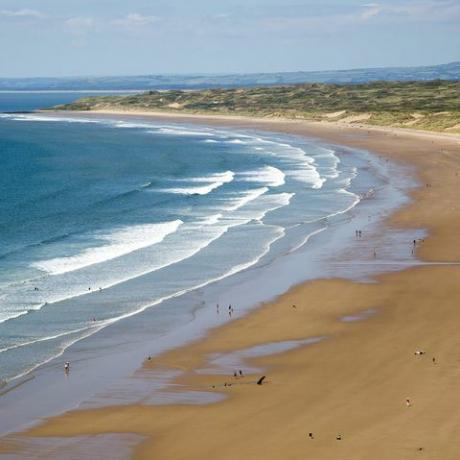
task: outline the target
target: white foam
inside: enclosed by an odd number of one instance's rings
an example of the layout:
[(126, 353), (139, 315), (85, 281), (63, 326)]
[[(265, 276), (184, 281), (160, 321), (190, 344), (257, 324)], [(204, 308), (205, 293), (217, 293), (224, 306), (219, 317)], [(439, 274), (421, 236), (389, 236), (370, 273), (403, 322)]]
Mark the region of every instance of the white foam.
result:
[(325, 182), (326, 182), (326, 178), (322, 178), (316, 169), (312, 167), (298, 167), (298, 169), (287, 172), (288, 176), (296, 181), (305, 183), (309, 185), (314, 189), (321, 189)]
[(255, 200), (264, 194), (269, 190), (267, 186), (262, 188), (254, 189), (244, 193), (241, 197), (241, 195), (237, 198), (231, 201), (233, 201), (227, 209), (229, 211), (233, 211), (237, 210), (246, 205), (252, 201)]
[(325, 162), (329, 164), (322, 165), (320, 169), (324, 177), (328, 179), (334, 179), (340, 176), (340, 172), (337, 168), (341, 161), (339, 157), (335, 154), (335, 150), (330, 149), (326, 148), (321, 148), (322, 153), (316, 156), (316, 158), (321, 158)]
[(27, 314), (29, 310), (16, 311), (12, 312), (7, 310), (0, 313), (0, 324), (20, 317)]
[(88, 327), (81, 328), (69, 331), (65, 331), (54, 335), (37, 338), (36, 339), (20, 343), (5, 347), (0, 349), (0, 353), (6, 352), (15, 349), (20, 348), (42, 342), (48, 341), (67, 336), (68, 335), (85, 331), (90, 328)]
[(291, 200), (295, 193), (282, 193), (278, 194), (263, 195), (258, 201), (253, 201), (247, 205), (237, 210), (232, 216), (244, 220), (248, 222), (252, 220), (261, 221), (270, 212), (285, 206), (289, 205)]
[(60, 117), (50, 116), (28, 115), (14, 115), (12, 119), (15, 121), (41, 122), (56, 122), (79, 123), (100, 123), (100, 120), (82, 118)]
[[(276, 227), (276, 234), (272, 239), (266, 243), (264, 250), (254, 259), (245, 263), (235, 266), (223, 274), (198, 284), (189, 288), (184, 289), (172, 294), (160, 298), (149, 304), (144, 305), (137, 309), (114, 318), (109, 319), (102, 322), (95, 328), (88, 328), (82, 336), (72, 339), (61, 345), (58, 351), (42, 361), (33, 365), (18, 375), (14, 376), (14, 380), (21, 378), (32, 372), (39, 367), (61, 356), (68, 347), (81, 340), (92, 335), (102, 329), (121, 320), (134, 316), (146, 310), (162, 303), (167, 300), (180, 297), (187, 293), (204, 287), (208, 285), (250, 268), (256, 264), (269, 252), (271, 247), (274, 242), (282, 238), (285, 234), (284, 228)], [(70, 335), (65, 333), (62, 335)]]
[(310, 156), (301, 148), (282, 142), (278, 142), (271, 140), (260, 138), (255, 138), (256, 143), (264, 145), (270, 145), (270, 149), (266, 148), (263, 154), (281, 159), (286, 166), (283, 170), (286, 176), (298, 182), (304, 183), (314, 189), (320, 189), (328, 178), (322, 177), (316, 166), (314, 159)]
[(114, 127), (119, 128), (124, 128), (131, 129), (142, 128), (151, 129), (153, 124), (137, 123), (123, 121), (116, 121), (113, 125)]
[(343, 194), (348, 195), (353, 198), (353, 202), (347, 207), (334, 213), (329, 214), (326, 218), (330, 218), (339, 215), (344, 214), (353, 209), (361, 200), (359, 196), (345, 189), (341, 189), (337, 191)]
[(245, 145), (246, 145), (249, 143), (240, 139), (234, 139), (232, 140), (226, 141), (230, 144)]
[(181, 127), (180, 128), (176, 127), (171, 127), (161, 127), (154, 131), (150, 131), (153, 133), (159, 133), (168, 135), (181, 136), (196, 136), (200, 137), (205, 136), (210, 136), (210, 137), (214, 136), (213, 132), (209, 130), (202, 131), (198, 131), (194, 129), (188, 129)]
[(183, 222), (179, 219), (174, 221), (154, 224), (135, 225), (116, 230), (110, 233), (93, 234), (94, 238), (101, 241), (106, 244), (93, 248), (86, 249), (78, 255), (66, 257), (60, 257), (37, 262), (33, 264), (34, 267), (47, 272), (53, 275), (57, 275), (73, 271), (109, 260), (114, 259), (132, 252), (161, 242), (168, 235), (175, 232)]
[(203, 219), (203, 220), (199, 222), (202, 223), (205, 225), (213, 225), (217, 223), (223, 216), (223, 214), (219, 213), (218, 214), (212, 215)]
[(273, 187), (277, 187), (285, 184), (285, 174), (279, 169), (275, 167), (269, 166), (264, 166), (266, 167), (253, 171), (246, 172), (241, 174), (242, 180), (252, 182), (256, 182), (263, 183), (269, 186)]
[(202, 177), (192, 178), (188, 180), (191, 182), (201, 183), (201, 185), (194, 186), (178, 187), (170, 188), (161, 190), (164, 192), (177, 194), (190, 195), (206, 195), (225, 184), (233, 181), (234, 177), (234, 173), (232, 171), (228, 171), (224, 173), (213, 174), (207, 177)]
[(326, 227), (324, 227), (316, 230), (307, 235), (299, 244), (292, 248), (289, 252), (290, 253), (294, 252), (306, 245), (311, 238), (311, 237), (324, 231), (328, 228)]

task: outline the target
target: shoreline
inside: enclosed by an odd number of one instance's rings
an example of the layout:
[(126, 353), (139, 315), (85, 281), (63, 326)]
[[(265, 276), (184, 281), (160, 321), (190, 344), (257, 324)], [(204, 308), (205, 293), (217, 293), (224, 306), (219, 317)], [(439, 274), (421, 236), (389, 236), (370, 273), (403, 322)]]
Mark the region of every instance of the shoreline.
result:
[[(254, 328), (254, 324), (260, 324), (260, 321), (267, 321), (267, 316), (270, 309), (277, 312), (276, 315), (280, 322), (286, 323), (281, 329), (282, 331), (275, 331), (273, 327), (269, 327), (272, 335), (276, 336), (280, 339), (292, 338), (293, 331), (287, 331), (290, 329), (295, 329), (294, 325), (291, 320), (285, 318), (279, 314), (280, 306), (285, 300), (285, 298), (291, 299), (292, 297), (296, 298), (301, 297), (313, 289), (318, 285), (328, 284), (337, 285), (341, 289), (346, 288), (346, 293), (355, 290), (360, 291), (362, 285), (351, 281), (331, 280), (323, 280), (321, 281), (314, 281), (297, 287), (283, 296), (263, 308), (251, 313), (242, 319), (238, 319), (230, 324), (209, 333), (204, 339), (197, 343), (193, 343), (186, 348), (186, 350), (181, 349), (168, 352), (164, 355), (158, 358), (153, 360), (153, 364), (159, 366), (170, 365), (175, 362), (184, 363), (185, 357), (189, 358), (195, 354), (202, 356), (205, 350), (220, 349), (224, 348), (229, 349), (240, 349), (246, 347), (251, 346), (251, 340), (254, 342), (265, 343), (270, 342), (268, 333), (256, 330), (250, 334), (252, 339), (245, 337), (235, 338), (235, 331), (243, 327)], [(282, 127), (282, 132), (289, 131), (288, 134), (304, 134), (313, 135), (311, 133), (316, 130), (319, 135), (312, 137), (321, 137), (329, 135), (328, 141), (340, 144), (344, 143), (356, 148), (367, 148), (366, 145), (372, 144), (371, 147), (377, 148), (377, 153), (384, 155), (389, 155), (394, 161), (399, 159), (393, 157), (398, 156), (401, 149), (400, 141), (404, 150), (404, 145), (410, 145), (414, 142), (412, 138), (414, 135), (412, 133), (407, 136), (398, 133), (393, 135), (388, 139), (388, 131), (376, 133), (370, 128), (366, 127), (357, 132), (361, 128), (345, 129), (333, 128), (329, 126), (320, 129), (316, 126), (300, 126), (296, 121), (295, 126), (287, 122), (282, 122), (281, 125), (277, 121), (275, 125), (271, 122), (257, 120), (252, 122), (251, 126), (261, 130), (261, 126), (273, 131), (274, 126)], [(459, 258), (457, 252), (452, 250), (451, 244), (447, 244), (447, 250), (444, 237), (446, 232), (444, 228), (440, 233), (438, 228), (429, 225), (430, 221), (425, 219), (428, 216), (419, 210), (419, 216), (415, 211), (416, 220), (419, 224), (422, 222), (430, 231), (430, 238), (417, 250), (418, 254), (421, 254), (423, 259), (427, 261), (457, 261)], [(425, 189), (423, 186), (410, 194), (415, 198), (415, 202), (398, 211), (385, 225), (403, 227), (414, 220), (414, 212), (412, 212), (412, 216), (408, 218), (407, 214), (411, 214), (411, 208), (419, 206), (420, 194), (426, 193), (430, 193), (437, 190), (437, 187), (426, 187)], [(266, 361), (270, 363), (270, 369), (275, 363), (279, 363), (274, 367), (279, 366), (283, 367), (283, 362), (289, 361), (290, 357), (298, 354), (307, 353), (314, 353), (311, 351), (326, 348), (327, 350), (331, 346), (324, 344), (334, 342), (338, 339), (333, 336), (331, 340), (316, 345), (310, 348), (302, 348), (282, 355), (269, 358), (265, 358), (261, 361)], [(31, 431), (32, 434), (46, 435), (51, 432), (68, 435), (68, 432), (75, 436), (75, 430), (72, 430), (72, 427), (64, 424), (62, 427), (56, 425), (52, 419), (47, 423)], [(85, 414), (89, 417), (95, 414), (101, 414), (109, 411), (124, 412), (126, 409), (107, 408), (86, 412), (82, 411), (72, 414), (65, 415), (57, 419), (64, 422), (69, 419), (85, 420)], [(409, 269), (408, 270), (389, 275), (383, 275), (378, 277), (379, 283), (387, 283), (387, 279), (391, 280), (400, 277), (405, 278), (408, 271), (410, 274), (409, 278), (413, 277), (417, 278), (419, 270), (435, 271), (436, 273), (437, 268), (429, 267)], [(425, 181), (425, 175), (426, 171), (423, 168), (423, 159), (417, 158), (417, 151), (420, 145), (410, 147), (412, 151), (408, 163), (418, 163), (419, 171), (421, 171), (421, 177), (423, 182), (430, 183)], [(193, 364), (197, 359), (191, 359), (191, 365), (188, 365), (190, 375), (186, 376), (183, 380), (179, 379), (178, 382), (186, 381), (188, 385), (194, 385), (198, 384), (202, 385), (204, 381), (202, 377), (197, 377), (193, 375)], [(351, 327), (352, 330), (371, 328), (370, 324), (375, 321), (380, 324), (382, 322), (380, 318), (386, 315), (379, 310), (380, 313), (366, 321), (366, 326), (357, 324)], [(451, 136), (448, 137), (448, 141), (443, 135), (441, 139), (437, 137), (435, 142), (445, 142), (449, 144), (446, 148), (451, 149), (458, 149), (459, 143), (457, 139), (451, 142)], [(350, 314), (364, 309), (355, 307), (347, 309), (333, 305), (336, 313)], [(327, 321), (322, 327), (329, 325), (331, 327), (332, 318), (331, 311), (317, 313), (327, 317)], [(221, 405), (228, 406), (236, 397), (225, 400), (226, 401), (222, 403), (215, 405), (217, 412)], [(100, 420), (99, 432), (107, 432), (106, 425), (106, 420)], [(218, 346), (223, 340), (221, 336), (224, 336), (230, 334), (227, 338), (226, 347)], [(126, 411), (138, 409), (137, 416), (142, 418), (142, 408), (134, 408), (127, 409)], [(430, 151), (442, 147), (438, 145), (434, 147), (425, 145), (425, 150), (427, 149)], [(197, 413), (208, 412), (208, 408), (204, 408), (200, 405), (201, 409), (196, 409)], [(177, 414), (178, 426), (187, 431), (186, 427), (180, 424), (180, 416)], [(452, 229), (448, 232), (452, 243), (452, 234), (456, 233)], [(442, 267), (441, 270), (455, 270), (455, 268), (449, 267)], [(301, 336), (308, 332), (302, 329), (302, 333), (296, 338), (306, 338)], [(240, 395), (241, 391), (238, 390), (238, 397), (245, 398), (244, 394)], [(162, 410), (155, 407), (148, 409), (153, 411)], [(316, 296), (320, 299), (323, 294), (316, 292)], [(171, 406), (170, 411), (178, 410), (175, 406)], [(88, 433), (88, 429), (82, 429), (82, 434)], [(411, 224), (410, 228), (416, 228), (420, 226)], [(422, 140), (418, 142), (426, 145), (427, 141)], [(385, 150), (379, 150), (384, 147), (389, 148), (389, 152)], [(302, 310), (308, 320), (308, 312)], [(321, 321), (317, 321), (316, 326), (321, 326)], [(220, 440), (225, 445), (225, 441), (221, 436)], [(282, 337), (282, 332), (286, 335), (292, 337)], [(206, 382), (210, 381), (210, 377), (206, 376)], [(152, 430), (161, 429), (158, 427), (152, 427)], [(343, 335), (347, 336), (349, 333), (344, 332)], [(411, 274), (415, 269), (416, 275)], [(217, 123), (224, 123), (221, 119)], [(415, 160), (420, 160), (419, 162), (413, 161), (415, 155)], [(314, 328), (315, 322), (313, 321), (312, 327)], [(224, 456), (219, 456), (219, 458), (227, 458)], [(198, 119), (203, 123), (203, 118)], [(209, 412), (213, 412), (213, 409), (209, 409)], [(228, 120), (224, 122), (228, 125)], [(363, 290), (367, 290), (367, 285)], [(257, 335), (257, 340), (253, 337)], [(141, 453), (139, 458), (143, 458)], [(336, 141), (340, 139), (343, 142)], [(194, 353), (190, 351), (195, 349)], [(217, 417), (223, 417), (222, 414)], [(192, 456), (186, 458), (195, 458)], [(168, 448), (165, 444), (163, 447)], [(239, 121), (234, 123), (240, 123), (240, 119)], [(333, 303), (330, 299), (329, 303)], [(237, 331), (236, 335), (240, 335)], [(193, 408), (189, 411), (193, 412)], [(336, 132), (331, 133), (331, 130)], [(407, 137), (411, 138), (408, 141)], [(197, 454), (200, 454), (198, 449)], [(397, 140), (395, 143), (395, 136)], [(240, 443), (239, 447), (242, 447)]]
[(346, 130), (370, 130), (390, 134), (394, 134), (411, 135), (419, 138), (420, 137), (454, 139), (460, 139), (460, 134), (454, 133), (387, 126), (383, 126), (368, 124), (361, 122), (320, 121), (298, 118), (274, 117), (263, 117), (240, 115), (194, 113), (165, 111), (119, 110), (103, 109), (105, 110), (73, 111), (65, 111), (39, 110), (35, 113), (47, 114), (51, 115), (56, 114), (65, 114), (82, 116), (87, 115), (97, 115), (137, 117), (149, 119), (165, 120), (186, 121), (199, 124), (200, 122), (213, 125), (229, 126), (266, 125), (284, 125), (284, 130), (286, 125), (300, 125), (302, 130), (325, 130), (327, 133), (327, 128), (331, 128), (332, 131), (345, 129)]

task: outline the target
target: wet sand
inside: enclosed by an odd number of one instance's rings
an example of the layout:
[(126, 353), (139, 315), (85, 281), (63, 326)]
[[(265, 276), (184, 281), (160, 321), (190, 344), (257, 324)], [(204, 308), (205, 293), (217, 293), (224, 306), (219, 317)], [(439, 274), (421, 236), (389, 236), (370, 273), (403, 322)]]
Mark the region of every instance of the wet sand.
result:
[[(313, 136), (334, 143), (370, 150), (393, 160), (414, 166), (421, 185), (413, 194), (413, 202), (392, 216), (386, 228), (427, 228), (430, 237), (416, 245), (417, 256), (430, 264), (376, 277), (376, 283), (361, 283), (335, 279), (321, 280), (302, 284), (260, 309), (211, 332), (205, 339), (166, 353), (145, 363), (142, 372), (165, 369), (179, 371), (174, 383), (184, 390), (224, 394), (228, 398), (213, 404), (130, 405), (75, 411), (51, 419), (2, 443), (3, 450), (14, 449), (23, 459), (32, 456), (29, 440), (117, 434), (142, 436), (131, 454), (136, 459), (254, 458), (275, 459), (408, 459), (421, 457), (443, 460), (456, 459), (460, 456), (458, 397), (457, 387), (460, 374), (460, 339), (458, 335), (460, 286), (460, 207), (458, 200), (460, 181), (460, 139), (443, 135), (297, 122), (269, 122), (258, 120), (214, 120), (199, 118), (199, 123), (233, 125)], [(323, 337), (317, 342), (301, 344), (270, 355), (253, 356), (243, 350), (269, 343), (304, 340)], [(243, 367), (244, 378), (233, 378), (233, 368), (215, 370), (216, 355), (233, 359), (220, 361)], [(263, 374), (267, 382), (260, 386), (254, 383)], [(53, 454), (59, 459), (59, 445), (54, 442)], [(421, 357), (413, 354), (418, 348), (426, 351)], [(235, 352), (239, 352), (241, 361), (234, 361)]]

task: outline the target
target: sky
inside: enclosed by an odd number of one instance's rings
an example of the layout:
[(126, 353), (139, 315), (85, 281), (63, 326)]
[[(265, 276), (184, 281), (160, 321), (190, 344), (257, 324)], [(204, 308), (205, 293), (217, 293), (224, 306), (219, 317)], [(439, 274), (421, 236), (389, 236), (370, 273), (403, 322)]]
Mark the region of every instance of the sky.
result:
[(197, 73), (236, 73), (326, 70), (372, 67), (432, 65), (460, 60), (460, 0), (297, 0), (0, 0), (0, 77), (25, 77), (48, 76), (172, 74)]

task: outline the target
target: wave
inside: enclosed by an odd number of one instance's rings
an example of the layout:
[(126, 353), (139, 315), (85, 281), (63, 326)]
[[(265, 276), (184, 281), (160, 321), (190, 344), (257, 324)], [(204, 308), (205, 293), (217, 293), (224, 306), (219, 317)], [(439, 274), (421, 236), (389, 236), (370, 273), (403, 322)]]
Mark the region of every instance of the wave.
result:
[(214, 136), (213, 132), (209, 130), (199, 131), (192, 129), (186, 129), (182, 127), (181, 128), (177, 127), (173, 127), (167, 126), (169, 127), (162, 127), (158, 128), (154, 131), (150, 132), (156, 134), (158, 133), (177, 136), (200, 136), (198, 137), (205, 136)]
[(354, 193), (349, 191), (345, 189), (339, 189), (338, 192), (343, 194), (348, 195), (353, 198), (353, 202), (350, 205), (343, 209), (325, 216), (326, 219), (329, 218), (339, 215), (344, 214), (351, 210), (359, 204), (361, 200), (359, 196)]
[(332, 149), (326, 148), (321, 148), (322, 154), (314, 156), (328, 162), (330, 164), (322, 165), (320, 169), (324, 176), (328, 179), (335, 179), (340, 176), (340, 172), (338, 166), (341, 162), (340, 158), (336, 155), (336, 151)]
[[(282, 227), (276, 226), (271, 226), (276, 229), (276, 233), (269, 242), (267, 241), (263, 250), (260, 254), (250, 261), (234, 266), (222, 274), (198, 284), (178, 291), (160, 298), (148, 304), (142, 306), (133, 311), (125, 313), (117, 317), (102, 321), (95, 327), (81, 328), (85, 333), (80, 336), (67, 341), (60, 346), (58, 351), (41, 362), (35, 364), (9, 380), (10, 381), (19, 379), (29, 374), (41, 366), (48, 363), (62, 355), (66, 349), (79, 341), (84, 339), (103, 329), (108, 326), (143, 312), (168, 300), (180, 297), (188, 293), (207, 286), (250, 268), (257, 264), (266, 254), (268, 254), (273, 243), (285, 236), (285, 231)], [(78, 332), (78, 330), (66, 332), (52, 337), (45, 337), (42, 341), (50, 340)]]
[(316, 165), (314, 158), (308, 155), (306, 151), (299, 147), (282, 142), (260, 138), (255, 138), (255, 140), (258, 144), (272, 146), (274, 147), (274, 151), (268, 148), (264, 149), (266, 155), (272, 156), (283, 159), (285, 164), (290, 168), (285, 170), (286, 176), (293, 179), (298, 182), (304, 183), (315, 189), (320, 189), (326, 181), (327, 177), (322, 177)]
[(226, 141), (230, 144), (245, 145), (246, 145), (249, 143), (240, 139), (234, 139), (232, 140)]
[(179, 220), (168, 222), (152, 224), (135, 225), (116, 230), (110, 233), (93, 234), (95, 239), (110, 243), (94, 248), (88, 248), (78, 255), (66, 257), (60, 257), (33, 263), (32, 266), (53, 275), (57, 275), (73, 271), (109, 260), (114, 259), (132, 252), (161, 242), (168, 235), (175, 232), (183, 222)]
[(12, 350), (35, 344), (36, 343), (44, 342), (52, 340), (72, 334), (84, 331), (90, 329), (88, 327), (81, 328), (69, 331), (65, 331), (51, 336), (47, 336), (38, 338), (25, 342), (19, 343), (5, 347), (0, 349), (0, 353), (3, 353)]
[(22, 253), (28, 250), (36, 248), (53, 243), (62, 241), (72, 236), (79, 234), (81, 232), (69, 232), (58, 235), (53, 236), (49, 238), (36, 242), (21, 246), (13, 250), (6, 252), (0, 254), (0, 260), (5, 259), (14, 255)]
[(243, 196), (237, 199), (233, 200), (233, 204), (226, 208), (227, 211), (234, 211), (239, 209), (254, 200), (255, 200), (264, 194), (268, 192), (268, 187), (262, 187), (264, 188), (255, 189), (245, 193)]
[(299, 182), (303, 182), (311, 186), (312, 189), (321, 189), (326, 181), (327, 179), (320, 176), (316, 168), (312, 167), (301, 167), (288, 173), (289, 177)]
[(203, 220), (199, 222), (206, 225), (212, 225), (217, 223), (223, 216), (224, 215), (220, 213), (218, 214), (212, 215), (203, 219)]
[(263, 222), (263, 220), (267, 214), (275, 210), (289, 205), (291, 200), (295, 195), (295, 193), (280, 193), (278, 194), (271, 194), (262, 196), (259, 200), (250, 202), (249, 205), (244, 206), (231, 213), (229, 217), (239, 220), (243, 223), (247, 223), (253, 221)]
[(122, 121), (117, 121), (113, 123), (107, 122), (115, 128), (125, 128), (130, 129), (141, 128), (150, 129), (152, 128), (152, 124), (138, 123)]
[(326, 230), (327, 230), (327, 227), (325, 227), (316, 230), (310, 233), (297, 245), (289, 250), (289, 253), (292, 253), (296, 251), (306, 245), (313, 236), (317, 234), (321, 233)]
[(101, 123), (101, 120), (83, 118), (63, 117), (48, 116), (30, 115), (19, 115), (15, 114), (10, 118), (15, 121), (38, 122), (56, 122), (79, 123)]
[(268, 186), (277, 187), (285, 184), (285, 174), (279, 169), (275, 167), (270, 166), (266, 166), (258, 170), (246, 172), (241, 174), (244, 181), (255, 182), (259, 182), (266, 183)]
[(171, 188), (160, 190), (167, 193), (181, 194), (186, 195), (206, 195), (225, 184), (233, 181), (235, 175), (233, 171), (226, 171), (228, 172), (215, 174), (207, 177), (201, 177), (189, 179), (190, 182), (198, 182), (203, 184), (196, 186), (180, 187)]
[[(191, 248), (187, 244), (187, 250), (174, 255), (170, 260), (164, 260), (158, 264), (132, 274), (126, 277), (120, 278), (108, 284), (104, 283), (101, 284), (105, 290), (134, 278), (148, 274), (188, 259), (198, 253), (223, 236), (229, 229), (246, 224), (252, 221), (262, 221), (266, 214), (279, 208), (288, 205), (294, 193), (286, 193), (267, 195), (265, 200), (259, 203), (253, 201), (266, 192), (269, 188), (264, 188), (249, 192), (227, 211), (235, 211), (227, 215), (221, 213), (213, 215), (191, 224), (188, 228), (184, 226), (184, 232), (190, 236), (190, 230), (194, 231), (197, 236), (201, 236), (201, 240), (197, 246)], [(84, 289), (69, 295), (51, 300), (46, 303), (42, 303), (19, 313), (18, 316), (39, 310), (47, 305), (51, 305), (56, 303), (85, 295), (90, 295), (97, 291), (88, 291)], [(76, 270), (75, 258), (66, 258), (71, 260), (55, 260), (47, 261), (49, 270), (54, 269), (56, 274), (65, 273), (72, 270), (62, 270), (68, 268), (69, 262), (75, 263), (70, 269)], [(209, 234), (202, 232), (205, 227), (214, 228)], [(195, 238), (190, 237), (190, 241), (199, 241)], [(4, 320), (14, 319), (10, 316)], [(253, 204), (248, 208), (244, 208), (249, 204)], [(130, 233), (129, 228), (125, 232)], [(87, 258), (86, 263), (90, 262)]]
[(23, 310), (21, 311), (11, 312), (2, 312), (0, 315), (5, 315), (5, 313), (6, 313), (7, 316), (0, 316), (0, 324), (12, 320), (17, 319), (29, 313), (29, 311), (27, 310)]
[[(65, 343), (61, 344), (57, 352), (49, 356), (45, 359), (32, 365), (20, 373), (11, 378), (10, 378), (5, 381), (9, 382), (20, 379), (26, 376), (40, 367), (54, 360), (61, 356), (65, 351), (68, 348), (74, 344), (90, 336), (109, 325), (110, 324), (102, 324), (97, 328), (87, 328), (85, 333), (75, 338), (69, 340)], [(67, 333), (63, 335), (72, 335), (72, 333)]]

